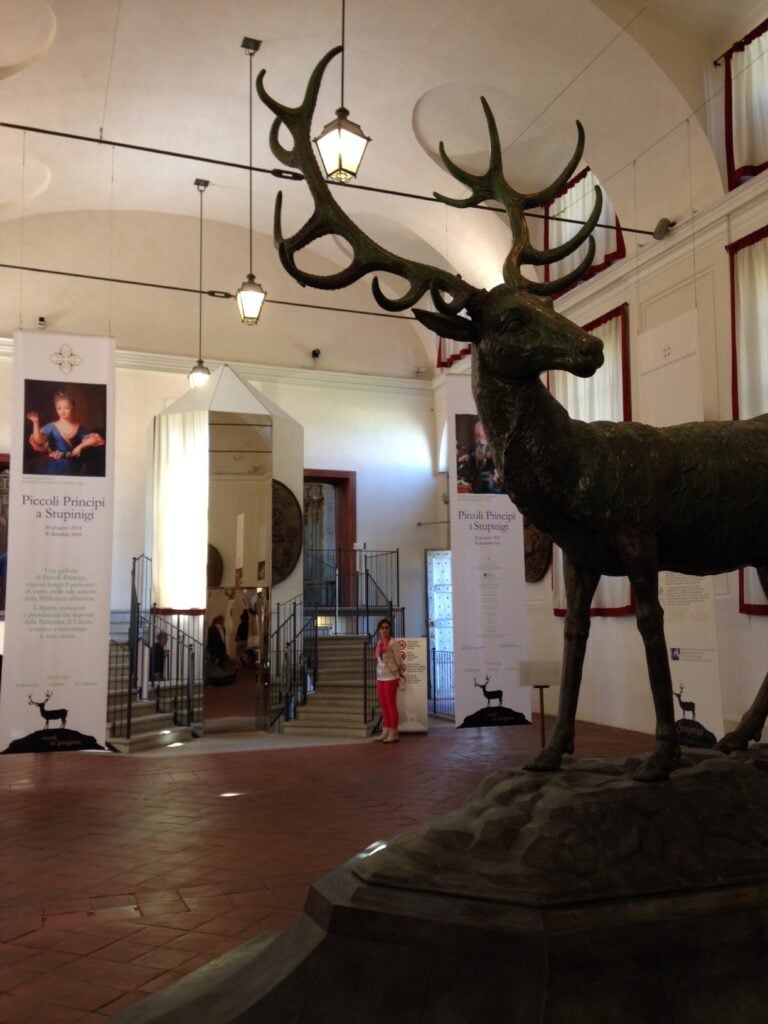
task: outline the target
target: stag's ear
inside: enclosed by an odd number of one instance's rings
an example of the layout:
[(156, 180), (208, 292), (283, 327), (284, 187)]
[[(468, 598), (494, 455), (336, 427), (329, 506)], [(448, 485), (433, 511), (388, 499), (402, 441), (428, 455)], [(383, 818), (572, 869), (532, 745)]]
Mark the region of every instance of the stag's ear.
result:
[(475, 339), (472, 321), (464, 317), (452, 316), (414, 308), (413, 313), (420, 323), (440, 336), (462, 342), (474, 343)]

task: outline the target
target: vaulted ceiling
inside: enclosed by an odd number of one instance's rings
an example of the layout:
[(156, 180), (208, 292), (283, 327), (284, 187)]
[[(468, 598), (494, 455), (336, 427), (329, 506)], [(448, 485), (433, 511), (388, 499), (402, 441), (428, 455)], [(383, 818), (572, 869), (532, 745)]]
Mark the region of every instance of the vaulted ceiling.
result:
[[(35, 322), (40, 314), (59, 330), (111, 331), (122, 349), (196, 355), (199, 197), (192, 181), (206, 177), (204, 290), (235, 291), (248, 269), (249, 176), (248, 171), (249, 61), (240, 46), (243, 35), (262, 40), (252, 70), (266, 69), (266, 87), (283, 102), (299, 103), (311, 67), (340, 40), (342, 0), (0, 0), (0, 107), (3, 124), (62, 132), (62, 136), (0, 127), (0, 279), (0, 335)], [(766, 4), (740, 0), (510, 0), (482, 4), (452, 0), (346, 0), (345, 102), (372, 140), (356, 185), (337, 190), (346, 210), (389, 249), (450, 267), (480, 285), (495, 284), (509, 243), (508, 227), (484, 211), (454, 211), (415, 196), (461, 195), (461, 186), (444, 171), (438, 155), (439, 141), (461, 165), (480, 171), (487, 159), (488, 137), (478, 97), (486, 95), (498, 119), (508, 177), (523, 191), (540, 187), (555, 176), (572, 152), (577, 117), (588, 132), (585, 158), (607, 189), (625, 225), (651, 229), (661, 216), (679, 219), (722, 194), (722, 180), (707, 132), (718, 92), (711, 61), (766, 15)], [(433, 363), (432, 339), (410, 320), (317, 310), (315, 306), (379, 312), (365, 283), (343, 292), (305, 291), (288, 278), (275, 256), (271, 238), (275, 194), (282, 188), (288, 229), (296, 228), (312, 209), (303, 184), (264, 173), (278, 165), (267, 144), (271, 115), (255, 98), (253, 124), (254, 270), (270, 296), (259, 326), (240, 326), (232, 300), (205, 298), (205, 350), (211, 359), (310, 367), (312, 348), (323, 350), (322, 369), (405, 376)], [(330, 119), (339, 103), (339, 59), (327, 70), (314, 129)], [(190, 288), (178, 293), (41, 273), (44, 269)], [(347, 262), (343, 247), (326, 239), (308, 265), (333, 270)], [(685, 134), (686, 165), (663, 174), (672, 142)]]

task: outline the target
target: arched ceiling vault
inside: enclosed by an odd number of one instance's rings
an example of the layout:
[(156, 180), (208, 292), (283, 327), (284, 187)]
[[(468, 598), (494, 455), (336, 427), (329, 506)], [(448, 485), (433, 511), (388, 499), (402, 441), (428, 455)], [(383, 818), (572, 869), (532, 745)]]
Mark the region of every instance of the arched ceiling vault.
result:
[[(3, 121), (198, 156), (184, 159), (0, 128), (0, 261), (68, 270), (97, 266), (106, 277), (132, 265), (141, 275), (197, 283), (197, 196), (192, 180), (207, 177), (205, 287), (234, 290), (247, 270), (248, 172), (215, 164), (201, 158), (247, 164), (249, 63), (239, 44), (247, 34), (263, 41), (252, 68), (265, 68), (268, 89), (285, 103), (299, 103), (310, 69), (340, 38), (341, 0), (218, 0), (217, 4), (146, 0), (0, 0), (0, 97)], [(479, 171), (487, 158), (487, 131), (478, 97), (485, 94), (497, 114), (507, 175), (522, 190), (537, 188), (556, 175), (572, 152), (577, 117), (588, 131), (585, 158), (608, 190), (624, 224), (651, 229), (661, 216), (683, 219), (692, 196), (699, 209), (722, 194), (721, 177), (707, 135), (707, 75), (713, 58), (764, 16), (766, 5), (740, 0), (544, 0), (478, 5), (454, 0), (347, 1), (345, 102), (372, 139), (359, 184), (404, 193), (461, 195), (461, 188), (442, 168), (437, 151), (440, 140), (458, 163)], [(408, 376), (433, 358), (423, 330), (405, 319), (371, 323), (358, 317), (273, 304), (257, 329), (243, 329), (222, 301), (205, 300), (217, 346), (232, 359), (300, 364), (321, 337), (330, 368)], [(194, 326), (196, 298), (138, 290), (131, 299), (116, 286), (78, 284), (0, 269), (0, 334), (45, 312), (61, 330), (80, 330), (105, 318), (124, 347), (177, 353), (196, 346), (177, 314), (188, 305)], [(449, 266), (479, 285), (495, 284), (510, 241), (503, 220), (487, 212), (446, 210), (442, 205), (352, 188), (341, 196), (347, 210), (398, 252)], [(271, 247), (274, 196), (282, 186), (287, 228), (299, 225), (310, 209), (303, 184), (254, 174), (255, 270), (271, 299), (377, 310), (364, 283), (345, 293), (308, 292), (287, 278)], [(254, 166), (270, 168), (277, 164), (268, 147), (270, 114), (254, 100)], [(331, 118), (340, 101), (338, 60), (329, 68), (320, 98), (316, 128)], [(340, 246), (323, 246), (317, 266), (339, 266), (347, 260)]]

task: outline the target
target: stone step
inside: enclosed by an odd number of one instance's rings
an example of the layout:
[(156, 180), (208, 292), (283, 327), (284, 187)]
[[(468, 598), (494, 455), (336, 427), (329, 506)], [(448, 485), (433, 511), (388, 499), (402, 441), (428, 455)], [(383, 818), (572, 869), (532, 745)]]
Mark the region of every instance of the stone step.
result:
[(308, 708), (312, 707), (343, 712), (363, 708), (364, 704), (362, 696), (348, 699), (342, 697), (336, 698), (332, 696), (309, 695), (307, 699), (307, 703), (303, 705), (298, 705), (302, 708)]
[[(131, 715), (131, 731), (132, 737), (141, 734), (148, 734), (156, 732), (163, 735), (172, 732), (179, 727), (175, 725), (173, 713), (155, 713), (147, 714)], [(121, 722), (117, 727), (121, 732), (125, 732), (125, 724)]]
[(358, 723), (363, 724), (363, 707), (345, 712), (332, 709), (327, 709), (304, 706), (296, 709), (297, 720), (303, 723), (321, 724), (332, 724), (336, 722), (345, 726)]
[(348, 738), (356, 738), (363, 739), (369, 736), (375, 727), (375, 721), (366, 725), (362, 723), (355, 726), (346, 726), (337, 724), (323, 725), (317, 724), (307, 725), (297, 719), (283, 724), (282, 731), (284, 735)]
[(186, 727), (174, 727), (169, 730), (159, 730), (133, 733), (130, 739), (123, 737), (108, 737), (108, 744), (119, 753), (128, 754), (143, 750), (166, 746), (172, 743), (191, 741), (193, 737), (190, 729)]

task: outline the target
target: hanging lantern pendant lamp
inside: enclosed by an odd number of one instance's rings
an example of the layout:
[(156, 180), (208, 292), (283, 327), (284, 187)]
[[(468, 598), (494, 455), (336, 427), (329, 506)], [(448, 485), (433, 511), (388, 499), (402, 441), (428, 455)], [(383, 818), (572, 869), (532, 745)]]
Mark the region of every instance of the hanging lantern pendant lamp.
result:
[(260, 41), (244, 36), (241, 46), (249, 57), (249, 268), (249, 272), (238, 290), (236, 298), (241, 321), (246, 324), (257, 324), (266, 295), (261, 285), (257, 282), (253, 273), (253, 76), (252, 67), (254, 55), (261, 45)]
[(198, 321), (198, 359), (188, 377), (191, 388), (202, 388), (208, 383), (210, 376), (210, 371), (205, 365), (202, 358), (202, 298), (203, 292), (202, 288), (203, 266), (203, 194), (210, 183), (208, 180), (197, 178), (194, 183), (200, 196), (199, 231), (199, 298)]
[(359, 125), (349, 119), (349, 113), (344, 104), (345, 16), (345, 0), (342, 0), (341, 103), (336, 112), (336, 118), (326, 125), (318, 137), (313, 140), (317, 146), (326, 177), (337, 182), (348, 182), (357, 175), (365, 150), (370, 139), (363, 131)]

